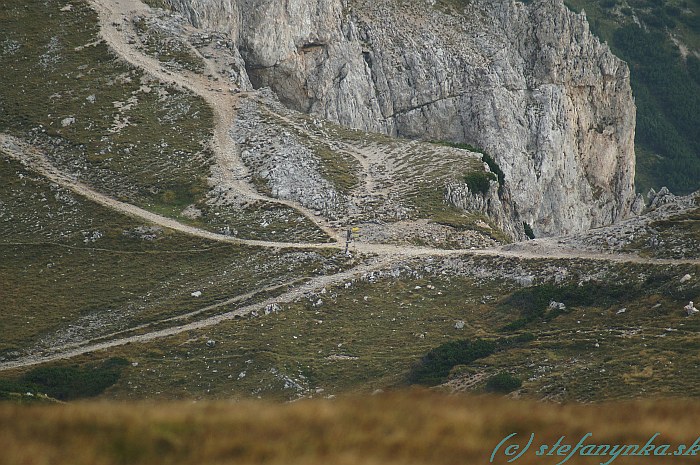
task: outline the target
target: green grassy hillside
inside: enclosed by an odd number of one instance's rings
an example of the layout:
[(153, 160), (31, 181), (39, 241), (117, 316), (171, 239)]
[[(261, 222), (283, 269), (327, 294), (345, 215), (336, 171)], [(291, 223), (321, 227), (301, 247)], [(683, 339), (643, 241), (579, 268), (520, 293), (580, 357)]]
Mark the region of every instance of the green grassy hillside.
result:
[[(435, 257), (394, 255), (381, 274), (364, 269), (282, 298), (288, 287), (374, 260), (357, 252), (351, 260), (336, 249), (277, 249), (278, 245), (236, 245), (168, 229), (170, 223), (152, 224), (89, 200), (17, 160), (8, 148), (0, 151), (0, 363), (120, 338), (120, 344), (107, 351), (94, 347), (73, 358), (0, 373), (0, 397), (18, 401), (69, 400), (98, 396), (118, 400), (261, 398), (291, 400), (421, 385), (445, 385), (454, 390), (511, 391), (533, 398), (588, 401), (646, 396), (698, 396), (699, 318), (685, 316), (683, 306), (700, 300), (700, 264), (688, 262), (622, 263), (591, 257), (469, 256), (437, 250)], [(60, 171), (70, 172), (97, 191), (204, 228), (234, 227), (247, 238), (327, 241), (327, 237), (309, 220), (289, 207), (258, 201), (234, 213), (205, 201), (212, 160), (208, 147), (213, 115), (203, 99), (150, 78), (116, 58), (98, 38), (95, 13), (81, 0), (68, 10), (57, 0), (7, 0), (0, 8), (0, 54), (9, 85), (0, 88), (0, 129), (39, 148)], [(368, 177), (391, 200), (405, 201), (407, 215), (467, 229), (480, 228), (494, 239), (504, 239), (485, 217), (464, 215), (443, 202), (444, 182), (452, 176), (483, 192), (504, 177), (489, 158), (434, 144), (401, 141), (312, 122), (306, 118), (270, 116), (255, 126), (307, 138), (328, 178), (348, 194), (364, 185), (354, 173), (362, 165), (347, 152), (326, 149), (325, 139), (343, 141), (356, 150), (385, 153), (390, 169)], [(631, 26), (606, 19), (603, 6), (592, 18), (595, 27), (635, 58), (633, 79), (646, 79), (638, 98), (641, 111), (653, 102), (657, 119), (687, 135), (697, 128), (691, 75), (695, 60), (674, 55), (660, 29), (641, 34)], [(629, 239), (630, 249), (657, 258), (697, 256), (698, 211), (661, 218)], [(664, 125), (642, 115), (643, 128), (657, 127), (654, 151), (676, 147), (639, 176), (684, 176), (687, 189), (693, 188), (694, 141), (680, 136), (675, 146)], [(268, 301), (258, 313), (139, 342), (128, 337)], [(693, 44), (689, 7), (679, 12), (676, 27), (689, 47)], [(200, 219), (182, 218), (182, 209), (195, 204), (203, 211)], [(397, 251), (375, 243), (372, 253), (385, 257)], [(493, 176), (483, 173), (483, 162), (492, 164)]]

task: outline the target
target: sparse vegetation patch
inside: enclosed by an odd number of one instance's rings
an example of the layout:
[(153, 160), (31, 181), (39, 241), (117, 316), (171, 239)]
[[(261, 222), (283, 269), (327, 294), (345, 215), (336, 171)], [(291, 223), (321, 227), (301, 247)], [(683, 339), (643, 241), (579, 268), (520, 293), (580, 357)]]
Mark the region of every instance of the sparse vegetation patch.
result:
[(64, 1), (10, 0), (3, 5), (3, 14), (0, 18), (0, 41), (16, 44), (15, 48), (0, 50), (7, 85), (0, 87), (0, 129), (41, 147), (61, 169), (74, 175), (108, 194), (154, 210), (182, 209), (204, 197), (208, 189), (207, 179), (212, 161), (208, 147), (213, 121), (212, 111), (199, 97), (152, 79), (118, 60), (99, 37), (96, 14), (85, 1), (75, 1), (66, 9)]
[(492, 376), (487, 380), (486, 387), (486, 392), (491, 392), (505, 394), (509, 393), (521, 387), (523, 382), (518, 378), (508, 373), (502, 372)]
[(15, 396), (28, 393), (35, 397), (43, 394), (55, 399), (65, 401), (95, 397), (117, 382), (123, 369), (128, 365), (128, 361), (121, 358), (110, 358), (100, 362), (81, 365), (72, 365), (68, 364), (33, 368), (19, 378), (11, 379), (0, 379), (0, 399), (11, 399)]

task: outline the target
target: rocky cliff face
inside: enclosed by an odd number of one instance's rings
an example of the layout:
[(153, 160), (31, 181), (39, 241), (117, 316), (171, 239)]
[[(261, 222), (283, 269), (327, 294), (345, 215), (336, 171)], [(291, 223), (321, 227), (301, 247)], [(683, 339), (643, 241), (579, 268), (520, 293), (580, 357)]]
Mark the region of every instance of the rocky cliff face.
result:
[(355, 128), (411, 138), (465, 142), (481, 147), (494, 158), (505, 174), (504, 196), (523, 221), (529, 223), (537, 236), (575, 232), (610, 223), (626, 215), (633, 200), (635, 108), (629, 84), (629, 69), (590, 33), (584, 15), (569, 12), (559, 0), (539, 0), (529, 5), (509, 0), (404, 0), (169, 0), (173, 6), (197, 25), (227, 31), (236, 40), (253, 85), (271, 87), (286, 105)]

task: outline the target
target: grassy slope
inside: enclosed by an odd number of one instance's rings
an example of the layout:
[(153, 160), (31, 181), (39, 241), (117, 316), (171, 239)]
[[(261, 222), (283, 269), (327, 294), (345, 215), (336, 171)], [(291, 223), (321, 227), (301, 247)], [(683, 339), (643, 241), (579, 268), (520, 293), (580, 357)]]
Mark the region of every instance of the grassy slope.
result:
[[(0, 86), (0, 131), (11, 133), (43, 148), (61, 169), (73, 173), (102, 192), (159, 213), (219, 232), (226, 231), (243, 238), (291, 241), (323, 241), (329, 238), (306, 218), (290, 208), (259, 202), (240, 209), (214, 207), (206, 203), (212, 157), (208, 147), (213, 121), (212, 111), (200, 97), (153, 80), (115, 58), (104, 42), (98, 40), (98, 25), (95, 12), (83, 1), (74, 2), (70, 10), (61, 9), (66, 4), (55, 0), (45, 2), (10, 0), (0, 5), (0, 56), (7, 85)], [(204, 214), (197, 221), (181, 216), (181, 210), (195, 203)]]
[[(469, 389), (483, 391), (488, 376), (507, 371), (523, 381), (522, 396), (587, 401), (648, 396), (683, 396), (700, 394), (697, 375), (700, 320), (683, 316), (682, 308), (689, 300), (700, 301), (700, 269), (691, 266), (607, 265), (585, 261), (517, 260), (481, 258), (463, 261), (452, 260), (405, 264), (399, 277), (357, 280), (346, 289), (343, 285), (283, 306), (279, 314), (222, 323), (214, 327), (140, 345), (126, 346), (57, 364), (63, 366), (86, 364), (114, 355), (138, 364), (126, 367), (117, 383), (103, 395), (108, 398), (129, 399), (218, 399), (259, 397), (282, 400), (355, 392), (370, 393), (376, 389), (408, 386), (411, 369), (432, 349), (448, 341), (503, 338), (531, 332), (535, 339), (528, 343), (501, 348), (492, 355), (453, 369), (456, 382), (474, 380)], [(522, 289), (512, 278), (532, 275), (536, 285)], [(566, 304), (564, 313), (547, 309), (551, 300)], [(686, 272), (693, 276), (690, 281), (679, 283)], [(21, 375), (17, 372), (2, 375), (5, 380)], [(463, 330), (454, 326), (459, 319), (465, 323)], [(209, 339), (217, 341), (215, 347), (205, 345)]]
[[(0, 328), (3, 335), (0, 345), (0, 353), (25, 348), (50, 332), (67, 329), (69, 324), (82, 324), (77, 319), (91, 315), (101, 322), (101, 330), (113, 330), (198, 309), (213, 303), (266, 286), (324, 272), (328, 264), (334, 270), (333, 259), (328, 262), (323, 253), (286, 252), (219, 244), (156, 228), (91, 203), (38, 177), (17, 163), (0, 157), (0, 285), (3, 297), (0, 316)], [(198, 300), (189, 295), (197, 289), (204, 293)]]
[[(552, 445), (563, 435), (565, 443), (574, 444), (588, 432), (594, 433), (585, 444), (644, 444), (656, 433), (662, 433), (653, 444), (690, 445), (697, 437), (697, 420), (700, 410), (698, 400), (621, 403), (608, 403), (600, 405), (561, 405), (487, 397), (448, 397), (421, 391), (360, 398), (346, 398), (333, 401), (306, 401), (284, 405), (249, 402), (241, 403), (170, 403), (144, 404), (127, 410), (120, 404), (95, 403), (23, 408), (15, 405), (0, 405), (0, 447), (3, 451), (0, 463), (43, 463), (81, 465), (93, 464), (170, 465), (202, 463), (215, 464), (331, 464), (344, 465), (443, 464), (488, 463), (493, 449), (507, 434), (518, 433), (514, 443), (524, 444), (530, 433), (535, 433), (532, 447), (516, 462), (526, 464), (555, 464), (565, 457), (537, 457), (534, 452), (543, 444)], [(659, 457), (619, 458), (614, 463), (658, 463)], [(574, 457), (570, 463), (597, 465), (610, 457)], [(669, 462), (684, 464), (696, 463), (697, 457), (669, 457)], [(507, 463), (501, 451), (492, 463)]]
[[(157, 82), (149, 82), (142, 73), (116, 60), (104, 43), (98, 41), (98, 25), (96, 15), (85, 2), (76, 2), (70, 11), (61, 11), (64, 2), (15, 1), (4, 2), (0, 18), (7, 85), (0, 90), (0, 129), (41, 143), (51, 151), (56, 162), (87, 177), (90, 181), (112, 195), (125, 197), (134, 202), (159, 206), (184, 206), (194, 201), (206, 191), (206, 178), (211, 161), (205, 147), (212, 122), (212, 111), (198, 98)], [(64, 124), (64, 118), (76, 118), (72, 124)], [(119, 130), (116, 121), (126, 124)]]
[[(638, 109), (636, 137), (637, 167), (637, 189), (642, 192), (665, 185), (676, 193), (689, 193), (700, 188), (700, 53), (700, 3), (696, 0), (566, 0), (566, 4), (576, 11), (585, 10), (593, 31), (611, 46), (613, 52), (630, 64), (631, 82)], [(678, 47), (672, 41), (671, 36), (690, 51), (686, 58), (682, 57)], [(643, 30), (634, 24), (635, 17), (644, 26)]]
[[(667, 394), (676, 396), (699, 393), (696, 373), (699, 320), (683, 317), (682, 308), (689, 300), (700, 298), (699, 269), (690, 267), (602, 266), (597, 264), (535, 261), (524, 266), (523, 274), (531, 273), (540, 280), (550, 279), (557, 268), (568, 270), (568, 278), (559, 285), (521, 289), (510, 282), (496, 278), (451, 276), (449, 264), (433, 263), (431, 273), (414, 262), (400, 279), (384, 278), (373, 282), (357, 282), (348, 289), (329, 289), (327, 293), (287, 307), (278, 315), (217, 326), (188, 339), (178, 338), (148, 345), (148, 351), (120, 350), (119, 355), (139, 361), (140, 369), (130, 370), (110, 395), (134, 398), (150, 397), (155, 391), (169, 397), (237, 397), (260, 396), (282, 399), (360, 391), (367, 392), (389, 386), (406, 386), (411, 368), (429, 350), (449, 340), (499, 337), (531, 331), (537, 339), (526, 347), (502, 351), (468, 366), (465, 371), (490, 375), (506, 369), (525, 381), (523, 393), (535, 397), (587, 400)], [(507, 260), (478, 260), (465, 262), (466, 269), (519, 269), (520, 264)], [(550, 299), (566, 303), (568, 311), (560, 315), (546, 313)], [(504, 326), (532, 314), (536, 316), (517, 329), (503, 331)], [(204, 346), (205, 337), (222, 341), (214, 350)], [(687, 272), (697, 276), (692, 281), (679, 285), (678, 279)], [(597, 284), (578, 286), (579, 281), (592, 277)], [(462, 331), (454, 326), (457, 319), (466, 322)], [(321, 307), (312, 306), (319, 297), (325, 302)], [(522, 302), (534, 302), (528, 312)]]

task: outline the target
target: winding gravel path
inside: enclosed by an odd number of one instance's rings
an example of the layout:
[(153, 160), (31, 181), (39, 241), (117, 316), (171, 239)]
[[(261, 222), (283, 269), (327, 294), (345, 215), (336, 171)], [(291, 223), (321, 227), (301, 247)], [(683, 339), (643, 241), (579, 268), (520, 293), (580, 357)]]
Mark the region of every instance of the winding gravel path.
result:
[(222, 86), (230, 84), (227, 78), (214, 74), (214, 78), (186, 70), (175, 72), (165, 69), (157, 59), (144, 54), (129, 43), (130, 34), (133, 40), (136, 36), (132, 26), (131, 18), (136, 15), (149, 13), (150, 8), (137, 0), (92, 0), (92, 4), (99, 16), (101, 36), (112, 50), (125, 61), (161, 81), (190, 91), (204, 99), (213, 110), (215, 117), (214, 133), (212, 147), (218, 168), (213, 180), (216, 184), (230, 188), (249, 200), (256, 200), (274, 203), (291, 207), (305, 216), (334, 240), (340, 242), (340, 234), (323, 219), (301, 205), (295, 202), (265, 196), (256, 191), (243, 179), (248, 177), (248, 170), (237, 154), (237, 148), (229, 133), (236, 117), (235, 108), (242, 93), (231, 93), (229, 89)]
[[(207, 231), (117, 200), (96, 191), (53, 166), (42, 152), (17, 138), (0, 133), (0, 150), (55, 183), (107, 208), (186, 234), (214, 241), (266, 248), (321, 249), (343, 249), (344, 245), (338, 231), (334, 230), (325, 220), (297, 203), (263, 196), (242, 180), (247, 172), (243, 163), (238, 159), (235, 144), (228, 132), (234, 121), (238, 95), (220, 90), (219, 84), (202, 75), (186, 71), (174, 73), (163, 68), (157, 60), (147, 56), (129, 45), (127, 27), (133, 14), (148, 13), (149, 9), (137, 0), (91, 0), (100, 17), (102, 37), (121, 58), (160, 80), (191, 91), (200, 96), (214, 109), (216, 121), (212, 143), (219, 169), (215, 182), (234, 189), (246, 198), (285, 205), (300, 212), (337, 242), (331, 243), (306, 243), (245, 240)], [(135, 335), (125, 336), (121, 334), (148, 329), (146, 325), (102, 337), (115, 337), (109, 340), (86, 340), (81, 343), (57, 347), (50, 353), (33, 354), (14, 360), (0, 363), (0, 371), (69, 358), (130, 343), (145, 342), (203, 328), (246, 315), (275, 303), (289, 303), (319, 289), (349, 281), (359, 275), (385, 268), (398, 260), (411, 257), (432, 256), (438, 257), (465, 256), (512, 257), (526, 259), (579, 259), (628, 263), (686, 265), (700, 265), (700, 259), (651, 259), (632, 255), (608, 254), (566, 249), (560, 246), (555, 239), (541, 239), (527, 244), (475, 250), (452, 250), (384, 244), (353, 243), (351, 251), (366, 256), (363, 264), (339, 273), (313, 278), (300, 285), (299, 280), (276, 286), (296, 286), (279, 296), (218, 315), (206, 317), (196, 321)], [(260, 289), (184, 315), (155, 323), (177, 322), (217, 308), (237, 303), (269, 289)], [(367, 161), (358, 156), (358, 160), (367, 170)]]
[[(214, 241), (266, 248), (317, 249), (344, 249), (344, 244), (334, 243), (278, 242), (270, 241), (241, 239), (204, 230), (146, 210), (134, 205), (117, 200), (98, 192), (51, 165), (46, 156), (39, 150), (10, 135), (0, 133), (0, 150), (53, 182), (105, 207), (121, 213), (136, 217), (154, 224), (190, 235)], [(355, 242), (350, 246), (353, 252), (370, 255), (393, 256), (399, 258), (427, 256), (449, 256), (472, 255), (511, 257), (527, 259), (584, 259), (611, 262), (624, 262), (645, 264), (687, 264), (700, 265), (700, 259), (665, 259), (649, 258), (625, 254), (609, 254), (578, 250), (571, 250), (561, 247), (555, 238), (544, 238), (522, 244), (507, 245), (502, 247), (482, 249), (445, 249), (426, 247)]]
[(88, 353), (125, 345), (131, 343), (140, 343), (175, 335), (188, 331), (204, 328), (247, 315), (254, 311), (263, 309), (270, 304), (288, 303), (301, 298), (306, 294), (324, 287), (342, 283), (351, 279), (358, 275), (387, 267), (391, 260), (385, 258), (371, 260), (370, 263), (355, 267), (340, 273), (318, 277), (286, 293), (259, 303), (239, 308), (233, 311), (209, 317), (189, 323), (133, 336), (123, 337), (101, 342), (85, 341), (84, 345), (78, 346), (74, 345), (54, 348), (54, 352), (49, 354), (44, 353), (25, 356), (15, 360), (0, 363), (0, 371), (36, 365), (53, 361), (68, 359)]

